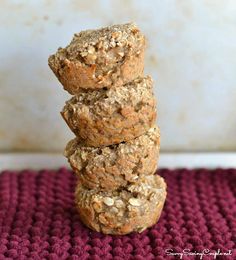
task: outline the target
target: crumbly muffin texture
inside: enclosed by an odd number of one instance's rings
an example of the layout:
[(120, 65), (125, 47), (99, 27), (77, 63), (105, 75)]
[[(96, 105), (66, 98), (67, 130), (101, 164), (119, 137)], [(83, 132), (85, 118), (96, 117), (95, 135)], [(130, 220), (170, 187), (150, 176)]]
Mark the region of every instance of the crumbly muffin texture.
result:
[(128, 185), (123, 189), (115, 191), (102, 191), (94, 189), (92, 190), (85, 188), (80, 182), (76, 189), (76, 203), (81, 219), (87, 226), (96, 231), (105, 233), (106, 234), (112, 234), (121, 235), (129, 233), (133, 231), (140, 232), (156, 223), (161, 213), (164, 203), (166, 195), (166, 185), (162, 177), (156, 175), (146, 176), (140, 181), (134, 184)]
[(122, 143), (116, 145), (105, 147), (96, 148), (84, 146), (78, 138), (71, 140), (67, 145), (64, 153), (68, 160), (72, 168), (79, 177), (80, 182), (85, 186), (89, 188), (98, 188), (102, 190), (114, 190), (122, 188), (131, 183), (137, 182), (141, 178), (146, 175), (152, 175), (156, 171), (158, 162), (160, 143), (160, 133), (158, 128), (151, 128), (148, 132), (141, 136), (128, 142)]
[(109, 87), (115, 85), (120, 85), (142, 75), (144, 65), (143, 65), (145, 42), (145, 38), (138, 28), (134, 23), (126, 23), (128, 24), (115, 25), (96, 30), (88, 30), (75, 34), (70, 44), (64, 48), (59, 48), (57, 52), (49, 57), (49, 65), (50, 67), (64, 86), (64, 88), (72, 94), (75, 94), (79, 92), (81, 88), (101, 88), (105, 86)]
[(75, 61), (79, 60), (83, 63), (87, 65), (97, 64), (104, 65), (109, 65), (102, 69), (109, 71), (117, 62), (121, 62), (124, 56), (131, 56), (135, 54), (141, 50), (144, 44), (144, 37), (140, 31), (134, 23), (128, 23), (121, 25), (115, 25), (107, 27), (97, 30), (90, 30), (82, 31), (74, 36), (71, 42), (65, 49), (59, 48), (58, 52), (56, 55), (60, 56), (60, 55), (64, 56), (70, 60)]
[(86, 92), (82, 92), (67, 101), (61, 113), (68, 125), (75, 134), (77, 136), (84, 140), (84, 143), (89, 146), (97, 147), (110, 145), (133, 139), (143, 134), (151, 127), (155, 124), (156, 118), (156, 102), (153, 91), (153, 82), (150, 76), (140, 77), (125, 85), (121, 86), (118, 88), (104, 89)]
[(76, 137), (67, 144), (64, 153), (79, 180), (76, 188), (75, 201), (82, 222), (90, 228), (94, 230), (105, 234), (122, 235), (132, 232), (141, 232), (156, 223), (160, 216), (166, 197), (166, 184), (162, 177), (155, 175), (159, 158), (160, 142), (160, 130), (155, 125), (157, 114), (155, 97), (153, 91), (153, 82), (150, 76), (144, 76), (144, 56), (146, 41), (144, 36), (134, 23), (115, 25), (95, 30), (88, 30), (75, 34), (69, 45), (64, 48), (59, 48), (56, 53), (50, 56), (48, 60), (49, 66), (63, 86), (73, 97), (67, 101), (61, 113), (62, 116)]

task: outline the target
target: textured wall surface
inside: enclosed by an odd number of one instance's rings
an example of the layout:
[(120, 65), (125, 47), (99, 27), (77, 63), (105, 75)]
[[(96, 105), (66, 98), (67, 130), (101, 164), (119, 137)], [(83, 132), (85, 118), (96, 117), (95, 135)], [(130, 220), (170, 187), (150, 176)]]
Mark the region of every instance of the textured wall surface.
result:
[(64, 92), (61, 86), (47, 66), (47, 58), (60, 46), (65, 46), (71, 39), (73, 33), (84, 29), (131, 21), (135, 21), (141, 28), (148, 38), (149, 44), (146, 56), (146, 72), (152, 75), (155, 80), (155, 92), (158, 98), (159, 117), (158, 122), (161, 128), (162, 136), (162, 150), (169, 151), (193, 151), (236, 150), (236, 2), (232, 0), (187, 0), (168, 0), (132, 1), (128, 0), (58, 1), (34, 1), (0, 0), (0, 114), (0, 151), (62, 151), (68, 139), (73, 136), (61, 118), (59, 112), (69, 95)]

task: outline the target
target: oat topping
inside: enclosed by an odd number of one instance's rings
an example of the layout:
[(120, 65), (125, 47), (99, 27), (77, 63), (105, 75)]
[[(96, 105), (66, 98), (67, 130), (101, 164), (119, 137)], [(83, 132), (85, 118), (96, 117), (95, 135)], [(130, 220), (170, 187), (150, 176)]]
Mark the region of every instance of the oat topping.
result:
[(112, 198), (106, 197), (103, 199), (103, 202), (108, 206), (112, 206), (114, 204), (114, 200)]
[(143, 36), (140, 31), (134, 23), (130, 23), (126, 24), (120, 25), (115, 25), (96, 30), (90, 30), (82, 31), (74, 36), (69, 46), (64, 49), (59, 49), (63, 51), (67, 58), (71, 60), (80, 58), (81, 57), (84, 59), (85, 63), (90, 64), (96, 63), (105, 64), (110, 62), (119, 61), (125, 54), (138, 52), (141, 47), (143, 46), (145, 41)]
[(141, 201), (138, 199), (134, 198), (130, 198), (129, 201), (129, 203), (133, 206), (140, 206), (141, 205)]
[(115, 64), (123, 61), (125, 55), (127, 58), (128, 56), (137, 55), (140, 53), (140, 49), (143, 49), (145, 44), (145, 39), (143, 35), (138, 28), (134, 23), (128, 23), (121, 25), (115, 25), (96, 30), (90, 30), (82, 31), (79, 33), (74, 34), (74, 36), (71, 42), (67, 47), (63, 48), (59, 48), (55, 56), (56, 59), (61, 60), (67, 59), (71, 61), (75, 61), (89, 65), (95, 64), (100, 65), (105, 65), (102, 70), (107, 72), (112, 70)]

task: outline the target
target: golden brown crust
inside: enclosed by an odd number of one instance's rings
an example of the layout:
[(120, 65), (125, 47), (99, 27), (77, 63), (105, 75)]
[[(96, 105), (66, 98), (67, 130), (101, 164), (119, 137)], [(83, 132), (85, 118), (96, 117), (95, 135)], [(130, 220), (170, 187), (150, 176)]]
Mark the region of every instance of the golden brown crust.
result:
[(98, 188), (102, 190), (113, 190), (122, 188), (131, 183), (137, 182), (141, 178), (146, 175), (152, 175), (156, 170), (158, 162), (160, 143), (160, 134), (158, 128), (152, 128), (145, 134), (129, 142), (123, 143), (116, 145), (100, 148), (84, 147), (78, 139), (74, 139), (69, 142), (65, 150), (65, 155), (74, 171), (79, 177), (80, 182), (85, 186), (89, 188)]
[(147, 228), (155, 224), (159, 218), (166, 198), (166, 185), (163, 179), (157, 175), (145, 176), (141, 181), (131, 185), (126, 186), (126, 188), (119, 191), (110, 191), (90, 190), (85, 188), (79, 183), (76, 189), (76, 206), (79, 212), (81, 220), (89, 227), (93, 230), (107, 234), (122, 235), (132, 232), (141, 232)]
[(118, 88), (105, 89), (87, 92), (82, 92), (68, 101), (67, 102), (61, 113), (68, 125), (75, 134), (77, 136), (82, 139), (85, 145), (95, 147), (106, 146), (122, 142), (131, 140), (145, 133), (151, 127), (155, 124), (156, 118), (156, 102), (153, 91), (153, 83), (151, 77), (148, 76), (143, 78), (138, 78), (127, 84)]
[(96, 30), (87, 30), (75, 35), (70, 44), (65, 48), (59, 48), (56, 54), (50, 56), (48, 61), (50, 67), (64, 87), (70, 94), (78, 94), (81, 89), (100, 89), (104, 87), (114, 87), (119, 86), (131, 81), (137, 77), (143, 75), (144, 63), (144, 57), (145, 39), (135, 24), (131, 23), (130, 24), (116, 25)]

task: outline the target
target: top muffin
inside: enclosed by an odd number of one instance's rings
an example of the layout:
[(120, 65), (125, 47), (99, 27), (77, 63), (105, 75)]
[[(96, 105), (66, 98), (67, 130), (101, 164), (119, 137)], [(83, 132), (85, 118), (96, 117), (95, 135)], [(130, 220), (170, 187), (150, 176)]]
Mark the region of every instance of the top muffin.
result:
[(143, 75), (144, 59), (145, 38), (138, 28), (133, 22), (121, 25), (115, 25), (96, 30), (88, 30), (75, 34), (70, 44), (64, 48), (59, 48), (57, 52), (49, 57), (49, 65), (64, 87), (70, 94), (76, 94), (80, 92), (80, 89), (99, 89), (99, 88), (122, 85), (138, 77)]

